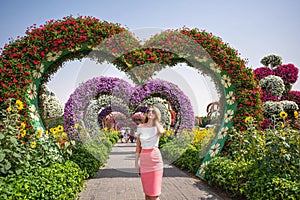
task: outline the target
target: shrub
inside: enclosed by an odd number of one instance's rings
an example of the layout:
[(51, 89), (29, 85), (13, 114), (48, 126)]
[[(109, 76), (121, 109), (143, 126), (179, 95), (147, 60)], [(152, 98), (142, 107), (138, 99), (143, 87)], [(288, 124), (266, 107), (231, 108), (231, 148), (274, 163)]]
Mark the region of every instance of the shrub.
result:
[(23, 170), (27, 170), (33, 166), (48, 166), (54, 162), (62, 162), (62, 152), (60, 152), (57, 145), (54, 140), (44, 134), (42, 130), (38, 129), (35, 133), (32, 129), (32, 131), (26, 131), (26, 128), (31, 127), (30, 125), (26, 124), (20, 120), (20, 111), (21, 113), (25, 104), (19, 100), (17, 100), (16, 103), (10, 102), (10, 106), (5, 110), (0, 110), (0, 119), (1, 117), (0, 126), (0, 176), (5, 176), (9, 174), (20, 174)]
[(192, 136), (187, 133), (189, 132), (182, 133), (163, 145), (162, 146), (161, 150), (162, 156), (164, 159), (164, 160), (169, 162), (172, 163), (182, 156), (185, 151), (187, 150), (188, 146), (191, 142), (192, 138), (190, 137)]
[(289, 91), (287, 95), (283, 97), (284, 100), (288, 100), (296, 102), (299, 107), (300, 107), (300, 91)]
[(257, 168), (255, 164), (250, 162), (236, 162), (224, 157), (215, 157), (205, 168), (205, 178), (209, 184), (225, 189), (230, 196), (235, 197), (239, 199), (249, 199), (262, 200), (266, 199), (275, 200), (279, 200), (288, 199), (295, 200), (300, 198), (300, 182), (295, 180), (294, 181), (283, 178), (278, 175), (270, 174), (263, 170)]
[(82, 146), (79, 146), (75, 148), (74, 147), (72, 156), (70, 158), (71, 161), (75, 162), (79, 166), (81, 170), (87, 172), (88, 176), (88, 177), (92, 177), (96, 174), (100, 167), (100, 166), (104, 164), (105, 163), (102, 163), (93, 156), (87, 149)]
[(225, 157), (216, 157), (212, 159), (212, 161), (204, 168), (205, 172), (205, 179), (209, 185), (213, 185), (217, 187), (219, 187), (225, 190), (230, 196), (235, 197), (239, 197), (244, 200), (242, 197), (245, 192), (244, 190), (245, 184), (245, 173), (247, 170), (247, 164), (245, 163), (240, 163), (234, 162), (231, 160)]
[(115, 141), (116, 140), (112, 137), (104, 139), (103, 138), (103, 143), (107, 149), (108, 153), (111, 151), (113, 144), (111, 141), (112, 139), (114, 143)]
[(167, 133), (163, 136), (163, 140), (160, 140), (161, 151), (164, 159), (172, 163), (181, 169), (186, 170), (195, 174), (198, 169), (202, 159), (204, 156), (215, 133), (214, 128), (206, 129), (194, 128), (192, 132), (185, 131), (181, 134), (175, 137), (172, 135), (172, 131), (167, 131)]
[(263, 131), (256, 130), (253, 125), (249, 122), (247, 131), (234, 131), (230, 134), (225, 148), (228, 152), (227, 157), (215, 158), (209, 163), (205, 169), (205, 178), (208, 180), (209, 184), (213, 184), (223, 188), (229, 193), (234, 196), (242, 195), (250, 199), (299, 199), (300, 177), (299, 171), (300, 167), (300, 139), (298, 131), (286, 126), (287, 122), (283, 119), (287, 116), (285, 112), (282, 112), (279, 120), (279, 125), (275, 125), (270, 128)]
[(167, 130), (166, 131), (160, 138), (159, 143), (159, 148), (161, 148), (167, 143), (173, 139), (175, 135), (174, 136), (174, 131), (171, 129)]
[(254, 70), (255, 77), (259, 80), (260, 80), (270, 75), (274, 75), (274, 74), (273, 70), (268, 67), (261, 67)]
[(77, 164), (71, 161), (67, 161), (62, 164), (56, 163), (48, 167), (38, 167), (29, 171), (24, 172), (19, 175), (13, 174), (6, 177), (0, 177), (0, 199), (15, 200), (25, 200), (23, 199), (30, 200), (43, 199), (54, 200), (59, 199), (64, 200), (71, 199), (75, 199), (80, 191), (82, 190), (84, 180), (88, 175), (80, 169)]
[(283, 105), (279, 102), (271, 101), (267, 101), (263, 103), (264, 111), (265, 116), (270, 117), (276, 115), (274, 116), (279, 116), (279, 113), (283, 111)]
[(300, 199), (300, 182), (287, 180), (287, 179), (276, 176), (270, 176), (261, 174), (257, 174), (257, 176), (253, 176), (249, 177), (247, 182), (245, 186), (245, 195), (248, 199), (263, 200), (267, 199), (276, 200), (296, 200)]
[(187, 170), (187, 171), (192, 173), (196, 173), (201, 163), (202, 158), (200, 158), (200, 150), (195, 147), (192, 145), (188, 145), (187, 149), (186, 150), (174, 163), (175, 165), (181, 169)]
[(296, 111), (299, 109), (299, 106), (297, 105), (298, 104), (292, 101), (284, 100), (279, 102), (283, 105), (283, 110), (289, 113)]
[(270, 75), (260, 80), (260, 86), (263, 91), (270, 91), (271, 95), (275, 97), (281, 97), (283, 93), (285, 90), (285, 86), (283, 80), (278, 76)]
[(266, 56), (262, 58), (260, 62), (265, 66), (268, 67), (270, 65), (271, 68), (278, 66), (282, 64), (282, 58), (279, 56), (272, 54), (267, 56)]
[(275, 75), (281, 77), (284, 82), (284, 84), (293, 84), (297, 81), (298, 77), (298, 75), (299, 69), (295, 66), (292, 64), (285, 64), (277, 67), (273, 70)]

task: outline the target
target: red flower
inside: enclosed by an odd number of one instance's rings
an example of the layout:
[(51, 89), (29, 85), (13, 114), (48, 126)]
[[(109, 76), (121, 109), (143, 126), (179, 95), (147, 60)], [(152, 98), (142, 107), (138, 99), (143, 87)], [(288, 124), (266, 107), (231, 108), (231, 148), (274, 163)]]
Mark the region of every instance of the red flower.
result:
[(155, 58), (154, 56), (151, 57), (147, 59), (147, 60), (151, 61), (156, 59)]

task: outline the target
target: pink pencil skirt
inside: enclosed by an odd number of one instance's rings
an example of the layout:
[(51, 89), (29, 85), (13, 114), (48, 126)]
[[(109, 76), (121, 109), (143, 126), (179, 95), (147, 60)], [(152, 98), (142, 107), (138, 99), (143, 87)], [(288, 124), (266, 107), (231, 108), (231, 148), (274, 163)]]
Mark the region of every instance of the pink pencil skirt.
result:
[(161, 194), (161, 190), (163, 171), (163, 163), (161, 154), (159, 149), (158, 148), (155, 148), (151, 149), (142, 149), (140, 156), (140, 168), (141, 178), (143, 189), (145, 194), (149, 196), (158, 196)]

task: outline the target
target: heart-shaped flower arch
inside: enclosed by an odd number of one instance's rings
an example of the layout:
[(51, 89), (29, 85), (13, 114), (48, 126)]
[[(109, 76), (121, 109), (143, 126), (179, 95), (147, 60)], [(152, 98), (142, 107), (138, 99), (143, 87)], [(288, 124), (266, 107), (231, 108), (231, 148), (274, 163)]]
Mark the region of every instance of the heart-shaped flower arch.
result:
[[(43, 125), (38, 112), (38, 103), (37, 92), (40, 84), (48, 81), (50, 76), (57, 71), (64, 61), (83, 58), (94, 49), (98, 49), (98, 45), (115, 35), (120, 35), (117, 40), (105, 44), (112, 53), (110, 59), (106, 56), (96, 56), (99, 62), (108, 60), (121, 70), (127, 72), (136, 83), (147, 79), (157, 71), (167, 66), (173, 66), (184, 61), (189, 65), (210, 76), (222, 86), (218, 88), (223, 94), (225, 118), (220, 129), (225, 131), (233, 125), (240, 130), (245, 129), (245, 117), (251, 115), (259, 124), (263, 120), (260, 96), (260, 90), (250, 68), (245, 67), (245, 61), (239, 58), (237, 51), (231, 48), (219, 38), (209, 33), (195, 29), (186, 29), (165, 31), (149, 40), (145, 45), (141, 46), (135, 38), (124, 28), (117, 24), (102, 22), (95, 18), (89, 17), (66, 17), (62, 20), (52, 20), (39, 27), (30, 27), (26, 32), (26, 36), (17, 39), (4, 46), (0, 56), (0, 105), (2, 109), (7, 109), (10, 99), (20, 100), (26, 103), (25, 108), (21, 112), (21, 120), (27, 124), (26, 130), (30, 133)], [(204, 160), (204, 164), (223, 147), (226, 136), (220, 139), (216, 138), (213, 142), (211, 149), (215, 154), (207, 154)], [(141, 69), (136, 66), (143, 66), (143, 74), (140, 73)], [(218, 135), (226, 135), (219, 130)], [(29, 135), (23, 139), (28, 139)]]
[[(75, 128), (75, 124), (82, 124), (81, 121), (90, 129), (95, 129), (100, 126), (95, 127), (95, 120), (99, 110), (101, 115), (100, 122), (109, 113), (114, 111), (124, 113), (128, 118), (130, 115), (130, 111), (125, 107), (131, 108), (132, 113), (139, 108), (144, 101), (152, 97), (160, 97), (168, 101), (172, 106), (176, 114), (180, 116), (177, 120), (177, 125), (174, 133), (181, 132), (183, 129), (190, 130), (194, 127), (194, 113), (189, 99), (178, 86), (172, 83), (158, 79), (156, 80), (152, 80), (141, 86), (133, 87), (125, 81), (117, 78), (107, 77), (95, 77), (83, 83), (71, 94), (69, 99), (65, 105), (64, 117), (65, 121), (65, 129), (68, 135), (74, 138), (78, 138), (79, 134)], [(104, 96), (104, 100), (99, 102), (99, 97)], [(97, 103), (93, 102), (98, 98)], [(115, 98), (110, 98), (112, 96)]]

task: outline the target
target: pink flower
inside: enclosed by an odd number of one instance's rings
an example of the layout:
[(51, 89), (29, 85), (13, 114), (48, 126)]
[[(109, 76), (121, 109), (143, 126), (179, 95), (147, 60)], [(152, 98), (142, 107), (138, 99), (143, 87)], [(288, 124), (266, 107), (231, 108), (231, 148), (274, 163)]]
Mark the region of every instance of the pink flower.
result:
[(273, 70), (275, 75), (278, 76), (282, 78), (284, 82), (284, 84), (293, 84), (297, 81), (298, 77), (298, 73), (299, 71), (297, 67), (296, 67), (292, 64), (286, 64), (279, 66)]
[(254, 70), (255, 77), (259, 80), (260, 80), (270, 75), (274, 75), (274, 73), (270, 68), (266, 67), (261, 67)]

